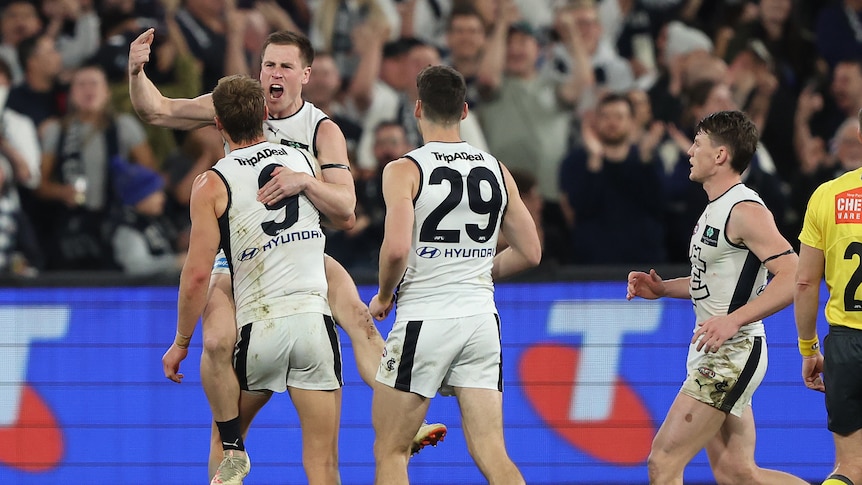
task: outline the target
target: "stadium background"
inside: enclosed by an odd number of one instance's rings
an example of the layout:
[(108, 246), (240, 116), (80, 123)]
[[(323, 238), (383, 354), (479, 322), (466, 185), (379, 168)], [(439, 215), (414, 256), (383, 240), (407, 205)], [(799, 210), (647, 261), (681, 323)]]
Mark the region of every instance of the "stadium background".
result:
[[(200, 328), (193, 339), (190, 355), (181, 369), (187, 377), (180, 386), (163, 378), (160, 359), (175, 330), (177, 286), (175, 281), (134, 281), (108, 277), (59, 274), (32, 282), (10, 281), (0, 291), (0, 471), (0, 482), (19, 484), (184, 484), (205, 482), (210, 413), (199, 380)], [(530, 484), (645, 484), (648, 447), (683, 378), (687, 343), (692, 332), (692, 314), (689, 301), (625, 301), (624, 271), (579, 269), (576, 273), (498, 285), (497, 300), (503, 326), (506, 436), (510, 452)], [(785, 470), (812, 481), (824, 478), (831, 469), (834, 453), (831, 436), (826, 429), (822, 395), (803, 388), (791, 308), (766, 320), (770, 360), (765, 382), (755, 396), (754, 410), (758, 428), (757, 460), (761, 465)], [(254, 466), (245, 484), (304, 484), (300, 461), (300, 434), (296, 415), (286, 394), (276, 396), (257, 418), (247, 442)], [(372, 431), (370, 424), (371, 391), (359, 380), (349, 341), (342, 332), (345, 379), (339, 464), (344, 484), (371, 484), (373, 476)], [(413, 483), (475, 484), (484, 482), (467, 454), (455, 399), (438, 397), (432, 402), (428, 419), (446, 422), (451, 432), (442, 446), (422, 451), (409, 464)], [(714, 483), (703, 452), (687, 467), (686, 483)], [(665, 277), (685, 274), (685, 267), (660, 269)], [(361, 284), (359, 293), (368, 302), (375, 287)], [(378, 325), (385, 337), (392, 318)], [(821, 338), (826, 327), (820, 316)]]

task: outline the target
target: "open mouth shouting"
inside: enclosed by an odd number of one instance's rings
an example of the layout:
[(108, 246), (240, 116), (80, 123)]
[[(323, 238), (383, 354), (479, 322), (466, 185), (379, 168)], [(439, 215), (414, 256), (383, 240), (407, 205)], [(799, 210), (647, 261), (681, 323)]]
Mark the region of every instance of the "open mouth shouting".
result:
[(269, 91), (271, 98), (276, 99), (277, 99), (283, 96), (284, 92), (284, 88), (282, 85), (278, 84), (274, 84), (270, 86)]

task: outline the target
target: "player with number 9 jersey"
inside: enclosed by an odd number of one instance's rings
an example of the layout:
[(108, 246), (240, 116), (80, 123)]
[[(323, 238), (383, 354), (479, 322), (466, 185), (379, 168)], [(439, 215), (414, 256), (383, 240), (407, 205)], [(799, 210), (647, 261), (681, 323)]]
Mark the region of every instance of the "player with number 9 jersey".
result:
[(264, 142), (235, 150), (217, 163), (213, 169), (223, 180), (228, 190), (228, 208), (219, 220), (223, 247), (232, 279), (237, 312), (237, 326), (282, 315), (309, 312), (331, 315), (327, 300), (327, 284), (324, 268), (324, 253), (325, 237), (321, 229), (319, 212), (305, 196), (300, 194), (285, 198), (270, 206), (257, 201), (257, 192), (270, 178), (272, 171), (279, 166), (314, 176), (314, 169), (306, 154), (292, 147)]
[(437, 318), (453, 318), (496, 312), (493, 296), (494, 290), (491, 273), (502, 218), (508, 202), (508, 196), (500, 165), (495, 157), (466, 143), (430, 142), (404, 156), (417, 164), (420, 174), (420, 185), (414, 201), (415, 215), (412, 250), (409, 256), (407, 270), (397, 290), (397, 315), (399, 320), (424, 319), (433, 314)]

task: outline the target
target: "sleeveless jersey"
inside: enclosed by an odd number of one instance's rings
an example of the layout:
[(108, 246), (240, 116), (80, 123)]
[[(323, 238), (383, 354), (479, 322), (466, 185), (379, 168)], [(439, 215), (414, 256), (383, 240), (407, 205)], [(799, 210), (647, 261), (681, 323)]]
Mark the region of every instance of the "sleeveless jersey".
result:
[(268, 141), (275, 143), (294, 147), (308, 152), (316, 159), (317, 155), (316, 140), (318, 128), (322, 121), (329, 119), (325, 113), (309, 102), (305, 101), (299, 111), (285, 118), (269, 118), (264, 121), (264, 133)]
[(453, 318), (496, 312), (493, 296), (494, 290), (491, 273), (501, 221), (508, 203), (508, 196), (499, 162), (491, 155), (464, 142), (456, 143), (431, 142), (404, 155), (416, 164), (420, 172), (420, 186), (414, 201), (415, 220), (413, 230), (413, 241), (407, 269), (397, 290), (397, 319), (419, 320), (430, 318)]
[(856, 169), (821, 185), (810, 198), (804, 220), (803, 228), (799, 237), (800, 242), (824, 252), (825, 262), (825, 278), (829, 296), (825, 309), (825, 316), (830, 325), (839, 325), (862, 330), (862, 281), (859, 277), (862, 266), (862, 169)]
[[(694, 229), (690, 246), (691, 275), (690, 286), (691, 297), (698, 323), (705, 321), (711, 317), (729, 314), (756, 297), (763, 291), (767, 282), (767, 270), (755, 254), (745, 247), (731, 243), (727, 238), (727, 224), (733, 206), (745, 201), (752, 201), (763, 205), (763, 201), (756, 192), (739, 183), (717, 198), (709, 202)], [(743, 326), (728, 342), (732, 342), (747, 336), (765, 336), (762, 319)]]
[[(301, 150), (310, 155), (315, 171), (320, 170), (316, 160), (317, 155), (316, 140), (318, 128), (322, 121), (329, 119), (325, 113), (309, 102), (305, 101), (299, 111), (285, 118), (269, 118), (263, 121), (264, 135), (269, 142), (293, 147)], [(230, 152), (226, 143), (225, 145), (225, 154)]]
[(258, 190), (268, 180), (273, 169), (281, 165), (298, 172), (313, 173), (311, 163), (301, 151), (282, 145), (263, 142), (235, 150), (216, 164), (213, 169), (222, 178), (228, 189), (228, 202), (226, 211), (219, 220), (222, 244), (232, 279), (238, 328), (255, 321), (308, 312), (330, 314), (327, 302), (327, 285), (324, 268), (324, 235), (321, 229), (318, 211), (306, 197), (300, 194), (267, 206), (256, 200)]

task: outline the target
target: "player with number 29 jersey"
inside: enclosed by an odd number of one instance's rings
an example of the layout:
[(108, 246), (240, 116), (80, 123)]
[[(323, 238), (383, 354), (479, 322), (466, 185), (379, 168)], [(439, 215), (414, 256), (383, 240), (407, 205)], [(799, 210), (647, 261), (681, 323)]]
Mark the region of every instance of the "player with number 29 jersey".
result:
[[(456, 143), (430, 142), (404, 156), (416, 164), (420, 172), (420, 185), (414, 201), (415, 211), (413, 242), (406, 272), (397, 290), (397, 315), (399, 320), (426, 319), (431, 315), (437, 318), (454, 318), (497, 312), (493, 297), (494, 291), (491, 273), (501, 223), (508, 201), (508, 197), (500, 165), (495, 157), (464, 142)], [(461, 203), (466, 198), (468, 204)]]
[(301, 194), (286, 198), (270, 206), (257, 201), (257, 191), (268, 181), (273, 170), (280, 166), (315, 176), (313, 167), (306, 154), (292, 147), (264, 142), (235, 150), (217, 163), (212, 169), (221, 176), (228, 190), (228, 207), (219, 220), (223, 247), (232, 278), (239, 327), (251, 322), (269, 319), (279, 315), (312, 312), (331, 315), (327, 300), (327, 282), (325, 278), (323, 251), (325, 238), (320, 226), (319, 212), (307, 198)]

